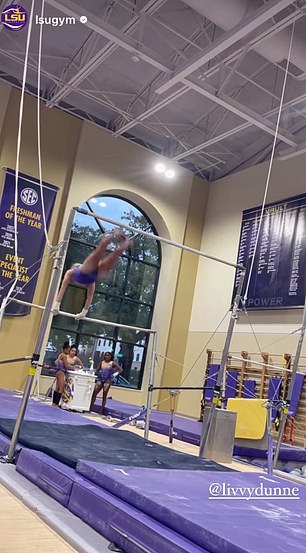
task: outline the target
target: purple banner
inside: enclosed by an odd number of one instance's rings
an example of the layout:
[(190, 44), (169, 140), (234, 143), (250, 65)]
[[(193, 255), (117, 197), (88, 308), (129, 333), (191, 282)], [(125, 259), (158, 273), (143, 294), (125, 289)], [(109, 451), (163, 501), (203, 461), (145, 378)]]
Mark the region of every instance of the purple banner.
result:
[[(264, 213), (255, 255), (255, 260), (251, 277), (246, 306), (248, 310), (302, 308), (305, 300), (306, 244), (306, 194), (286, 199), (282, 201), (269, 204), (265, 206)], [(261, 212), (261, 206), (243, 211), (242, 223), (239, 248), (237, 261), (248, 268), (254, 253)], [(236, 290), (240, 271), (236, 274), (234, 294)]]
[[(15, 172), (7, 169), (0, 207), (0, 305), (10, 289), (15, 277), (15, 251), (14, 242), (15, 228), (14, 224), (15, 210), (17, 214), (17, 229), (18, 243), (17, 256), (19, 277), (11, 297), (32, 303), (45, 245), (45, 238), (40, 188), (37, 180), (19, 173), (18, 184), (18, 197), (17, 206), (15, 206)], [(43, 182), (43, 194), (47, 229), (49, 225), (58, 188)], [(22, 316), (30, 314), (30, 307), (18, 304), (10, 300), (5, 310), (5, 315)]]

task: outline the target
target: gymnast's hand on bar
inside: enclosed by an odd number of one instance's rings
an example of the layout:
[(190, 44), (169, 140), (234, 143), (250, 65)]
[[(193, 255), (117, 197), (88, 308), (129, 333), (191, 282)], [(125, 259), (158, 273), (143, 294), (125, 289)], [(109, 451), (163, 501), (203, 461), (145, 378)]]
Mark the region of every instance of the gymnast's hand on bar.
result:
[(85, 318), (88, 312), (88, 309), (84, 308), (83, 307), (82, 311), (75, 316), (75, 320), (80, 320)]

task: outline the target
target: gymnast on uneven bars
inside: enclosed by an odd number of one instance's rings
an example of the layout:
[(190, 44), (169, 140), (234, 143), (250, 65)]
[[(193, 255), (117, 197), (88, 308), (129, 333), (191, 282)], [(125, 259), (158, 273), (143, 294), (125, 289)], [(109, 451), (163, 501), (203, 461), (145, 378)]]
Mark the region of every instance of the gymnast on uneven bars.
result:
[[(112, 270), (118, 257), (127, 249), (131, 247), (132, 243), (121, 230), (116, 230), (102, 238), (99, 244), (93, 252), (84, 260), (82, 264), (75, 264), (66, 272), (59, 291), (52, 311), (54, 316), (60, 312), (60, 305), (69, 284), (77, 284), (87, 288), (86, 300), (83, 308), (81, 312), (74, 317), (78, 320), (85, 318), (92, 302), (96, 286), (96, 282), (103, 278), (105, 274)], [(107, 253), (107, 247), (112, 241), (117, 244), (114, 251)]]

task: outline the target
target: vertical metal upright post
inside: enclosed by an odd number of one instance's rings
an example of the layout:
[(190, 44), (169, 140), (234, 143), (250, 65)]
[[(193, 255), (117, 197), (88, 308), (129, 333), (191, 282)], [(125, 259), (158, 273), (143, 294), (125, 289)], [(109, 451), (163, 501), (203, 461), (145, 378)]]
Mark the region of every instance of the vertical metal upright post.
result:
[(12, 436), (7, 456), (5, 457), (5, 461), (9, 463), (14, 461), (15, 451), (19, 436), (21, 424), (22, 424), (30, 395), (33, 381), (35, 376), (43, 342), (52, 308), (59, 284), (61, 276), (63, 263), (67, 250), (71, 228), (75, 212), (74, 212), (73, 208), (70, 213), (64, 235), (63, 240), (59, 254), (54, 263), (53, 272), (45, 307), (39, 329), (35, 347), (23, 395)]
[(305, 334), (306, 324), (306, 295), (305, 300), (303, 314), (302, 325), (300, 329), (300, 333), (295, 356), (293, 365), (292, 370), (290, 382), (288, 391), (287, 396), (283, 410), (283, 414), (279, 428), (277, 441), (275, 449), (274, 459), (273, 464), (274, 468), (276, 468), (280, 450), (282, 438), (284, 432), (287, 419), (288, 415), (290, 411), (290, 406), (292, 395), (294, 385), (298, 368), (302, 348)]
[(153, 392), (152, 388), (154, 385), (155, 372), (156, 352), (157, 333), (155, 331), (152, 337), (152, 346), (151, 359), (149, 379), (146, 409), (145, 421), (144, 438), (148, 439), (149, 435), (149, 431), (150, 419), (152, 407), (152, 396)]
[(266, 421), (267, 427), (268, 441), (267, 462), (267, 471), (268, 475), (273, 475), (273, 447), (272, 426), (272, 408), (273, 404), (269, 402), (268, 402), (266, 406), (267, 412), (267, 423)]
[(224, 377), (229, 350), (232, 336), (235, 324), (238, 318), (238, 314), (240, 301), (246, 273), (246, 269), (241, 269), (237, 290), (230, 319), (222, 355), (220, 366), (214, 391), (214, 394), (207, 421), (206, 427), (203, 433), (200, 445), (199, 456), (202, 457), (204, 453), (205, 447), (208, 439), (216, 408), (217, 408), (220, 397), (220, 392)]

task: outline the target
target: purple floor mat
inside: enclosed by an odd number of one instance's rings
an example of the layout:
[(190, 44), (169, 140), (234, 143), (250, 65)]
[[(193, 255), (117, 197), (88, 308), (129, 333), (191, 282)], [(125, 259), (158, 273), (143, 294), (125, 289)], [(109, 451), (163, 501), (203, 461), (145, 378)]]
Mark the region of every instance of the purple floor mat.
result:
[(157, 521), (116, 497), (112, 494), (89, 483), (74, 483), (68, 507), (71, 512), (78, 516), (98, 532), (120, 547), (127, 553), (209, 553), (209, 551), (198, 546), (178, 533), (172, 531), (165, 525)]
[[(76, 425), (85, 424), (89, 424), (88, 420), (79, 414), (52, 407), (50, 404), (43, 403), (30, 399), (27, 406), (25, 420), (29, 420)], [(0, 418), (11, 418), (15, 419), (17, 415), (21, 401), (22, 395), (8, 390), (0, 389)], [(90, 424), (99, 424), (98, 422), (90, 421)]]
[[(90, 462), (80, 461), (77, 469), (81, 474), (121, 499), (191, 540), (211, 553), (286, 553), (291, 552), (304, 553), (306, 548), (306, 489), (284, 481), (276, 477), (268, 478), (256, 473), (201, 473), (161, 470), (157, 473), (146, 469), (115, 467)], [(237, 493), (251, 494), (246, 489), (258, 489), (258, 495), (263, 493), (264, 488), (290, 489), (294, 488), (298, 489), (299, 499), (288, 499), (288, 492), (276, 492), (287, 493), (285, 497), (256, 497), (249, 499), (237, 499)], [(231, 492), (231, 501), (229, 497), (229, 489), (237, 491)]]
[(17, 471), (30, 480), (50, 496), (59, 502), (104, 536), (124, 549), (125, 553), (137, 553), (145, 551), (155, 553), (209, 553), (160, 523), (106, 491), (99, 488), (83, 477), (74, 470), (49, 457), (45, 454), (37, 451), (23, 449), (20, 454), (16, 465)]
[(23, 448), (20, 453), (16, 465), (16, 470), (35, 484), (49, 495), (66, 507), (68, 504), (72, 488), (74, 482), (83, 481), (82, 476), (78, 475), (75, 470), (67, 466), (39, 451)]
[[(202, 423), (186, 417), (174, 415), (174, 436), (179, 440), (196, 445), (200, 445), (200, 439)], [(122, 419), (139, 412), (139, 407), (121, 402), (111, 399), (107, 399), (106, 414), (116, 418)], [(169, 435), (169, 426), (170, 414), (165, 412), (153, 410), (150, 420), (150, 430), (165, 435)], [(306, 450), (300, 448), (282, 445), (280, 450), (279, 461), (289, 461), (306, 462)], [(249, 448), (238, 446), (234, 446), (234, 455), (242, 457), (255, 458), (267, 458), (267, 452), (263, 450), (259, 450), (254, 448)], [(94, 406), (96, 412), (100, 406), (100, 398)]]

